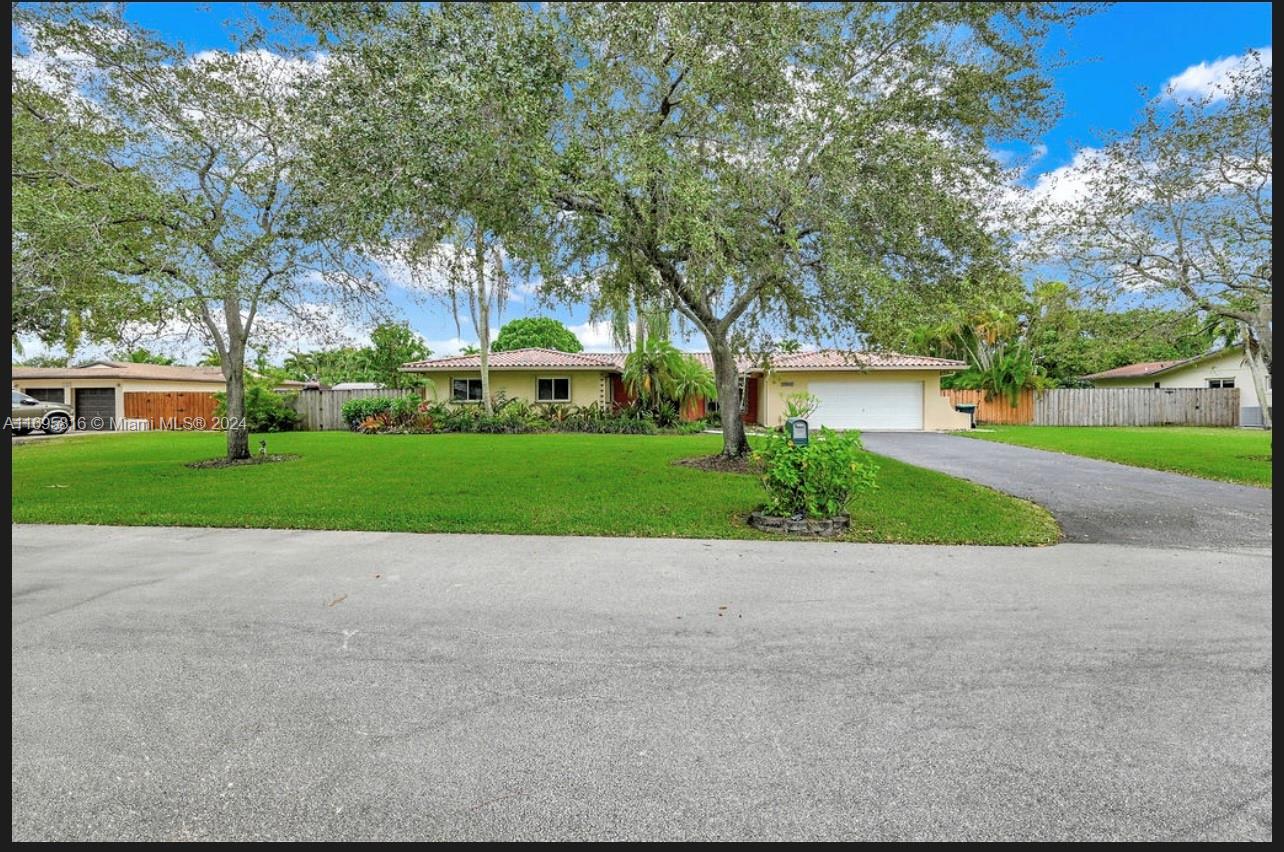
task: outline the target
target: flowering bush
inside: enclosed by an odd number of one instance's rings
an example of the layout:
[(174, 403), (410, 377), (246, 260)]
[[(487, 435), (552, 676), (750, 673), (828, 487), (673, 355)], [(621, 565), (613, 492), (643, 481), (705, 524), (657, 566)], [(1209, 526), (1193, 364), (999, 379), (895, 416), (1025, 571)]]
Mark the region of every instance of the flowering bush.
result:
[(781, 432), (772, 433), (755, 455), (764, 465), (763, 483), (768, 495), (763, 511), (769, 515), (815, 518), (830, 518), (843, 513), (856, 495), (874, 488), (878, 467), (864, 451), (856, 434), (839, 434), (823, 427), (806, 446), (796, 446)]

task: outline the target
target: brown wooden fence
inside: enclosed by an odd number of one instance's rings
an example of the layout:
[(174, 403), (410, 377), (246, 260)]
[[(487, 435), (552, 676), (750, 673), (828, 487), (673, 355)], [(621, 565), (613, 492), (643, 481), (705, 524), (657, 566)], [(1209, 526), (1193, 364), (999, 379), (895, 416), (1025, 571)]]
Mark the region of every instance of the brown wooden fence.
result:
[(396, 398), (415, 391), (403, 389), (354, 389), (350, 390), (306, 390), (300, 391), (294, 401), (294, 408), (301, 416), (297, 429), (309, 431), (345, 430), (351, 427), (342, 418), (341, 410), (344, 403), (354, 398), (377, 397)]
[(997, 397), (987, 400), (983, 390), (943, 389), (942, 393), (954, 404), (977, 404), (976, 419), (977, 423), (1002, 424), (1030, 424), (1034, 418), (1034, 392), (1029, 389), (1024, 390), (1019, 397), (1017, 406), (1013, 408), (1005, 397)]
[(1239, 389), (1179, 388), (1092, 388), (1088, 389), (1058, 389), (1046, 391), (1035, 396), (1033, 424), (1055, 426), (1149, 426), (1172, 425), (1207, 426), (1239, 426)]
[(126, 391), (124, 395), (124, 418), (129, 419), (146, 419), (154, 430), (214, 429), (216, 425), (215, 418), (215, 395), (211, 392), (156, 392)]

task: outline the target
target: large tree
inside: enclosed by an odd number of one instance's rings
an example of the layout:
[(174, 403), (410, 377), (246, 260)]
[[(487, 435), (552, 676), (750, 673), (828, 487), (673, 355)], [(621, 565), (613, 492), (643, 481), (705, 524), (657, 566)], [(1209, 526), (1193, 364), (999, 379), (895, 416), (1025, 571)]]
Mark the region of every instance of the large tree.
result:
[[(986, 144), (997, 138), (1026, 135), (1049, 118), (1049, 83), (1039, 72), (1038, 51), (1049, 28), (1074, 16), (1075, 10), (1043, 3), (750, 4), (550, 4), (562, 53), (571, 58), (561, 120), (553, 137), (561, 167), (550, 199), (566, 215), (553, 219), (571, 275), (548, 281), (554, 294), (596, 293), (622, 279), (643, 300), (660, 300), (703, 332), (714, 360), (726, 455), (748, 451), (738, 407), (737, 353), (769, 349), (775, 336), (854, 341), (865, 322), (904, 291), (932, 289), (936, 298), (949, 298), (967, 283), (967, 271), (1000, 263), (990, 205), (1000, 172)], [(648, 269), (650, 275), (589, 275), (587, 269), (624, 267)]]
[(573, 353), (583, 351), (583, 345), (570, 329), (555, 319), (547, 317), (522, 317), (510, 321), (504, 324), (492, 346), (493, 351), (509, 351), (517, 349), (535, 347)]
[[(336, 27), (349, 35), (334, 46), (328, 81), (317, 104), (316, 130), (309, 138), (312, 156), (327, 179), (317, 205), (330, 208), (356, 245), (398, 258), (420, 286), (450, 302), (457, 322), (465, 308), (478, 336), (484, 407), (491, 407), (488, 367), (492, 312), (503, 312), (510, 284), (510, 265), (534, 259), (542, 233), (534, 216), (548, 158), (541, 156), (561, 93), (558, 87), (560, 61), (548, 27), (523, 5), (503, 3), (473, 4), (444, 3), (431, 7), (407, 4), (370, 17), (365, 7), (293, 7), (302, 18), (326, 31)], [(364, 38), (350, 34), (343, 23), (370, 27)]]
[(378, 325), (371, 331), (371, 346), (364, 350), (368, 371), (374, 380), (392, 388), (412, 388), (424, 382), (421, 375), (401, 372), (400, 367), (407, 362), (427, 359), (431, 353), (421, 337), (406, 322), (385, 322)]
[(166, 257), (141, 269), (132, 282), (170, 307), (177, 317), (198, 327), (217, 352), (227, 382), (228, 458), (249, 457), (244, 398), (247, 343), (275, 331), (289, 337), (309, 327), (322, 334), (335, 324), (334, 304), (341, 303), (350, 314), (377, 293), (368, 277), (348, 273), (353, 259), (327, 244), (297, 186), (304, 172), (297, 141), (303, 134), (298, 100), (315, 85), (316, 63), (289, 59), (261, 48), (251, 36), (236, 52), (206, 51), (193, 55), (125, 21), (119, 6), (69, 7), (58, 5), (31, 9), (23, 23), (34, 47), (51, 55), (72, 52), (90, 63), (91, 80), (77, 91), (128, 134), (121, 160), (165, 189), (169, 203), (149, 217), (149, 223), (164, 234)]
[[(1039, 248), (1068, 266), (1077, 279), (1121, 299), (1148, 298), (1230, 324), (1240, 332), (1259, 399), (1268, 398), (1272, 358), (1272, 68), (1259, 54), (1251, 53), (1225, 80), (1194, 100), (1168, 90), (1147, 103), (1135, 127), (1098, 150), (1086, 152), (1075, 167), (1064, 172), (1040, 210)], [(1270, 429), (1270, 408), (1263, 404), (1263, 423)]]
[(354, 162), (342, 170), (357, 182), (339, 197), (376, 199), (351, 208), (367, 212), (381, 200), (399, 210), (454, 209), (504, 217), (476, 231), (526, 233), (527, 216), (539, 214), (558, 243), (557, 265), (544, 268), (544, 295), (615, 307), (640, 304), (676, 311), (704, 334), (715, 364), (726, 455), (748, 451), (738, 407), (737, 353), (769, 349), (775, 335), (854, 342), (864, 322), (909, 290), (947, 299), (967, 284), (969, 271), (1003, 263), (992, 202), (1002, 177), (988, 144), (1038, 131), (1051, 116), (1050, 85), (1039, 69), (1038, 53), (1050, 28), (1076, 16), (1077, 9), (1054, 3), (852, 3), (834, 4), (554, 3), (537, 9), (515, 4), (477, 9), (399, 7), (391, 22), (327, 6), (313, 16), (318, 28), (361, 46), (349, 67), (357, 72), (329, 112), (335, 137), (325, 151)]
[(163, 306), (150, 300), (130, 279), (156, 259), (164, 236), (152, 221), (165, 202), (159, 189), (147, 175), (120, 160), (128, 131), (76, 93), (79, 68), (71, 57), (47, 62), (19, 42), (13, 58), (11, 89), (11, 344), (21, 352), (21, 336), (32, 336), (47, 344), (59, 344), (71, 355), (82, 342), (120, 342), (124, 328), (131, 323), (155, 324), (164, 314)]

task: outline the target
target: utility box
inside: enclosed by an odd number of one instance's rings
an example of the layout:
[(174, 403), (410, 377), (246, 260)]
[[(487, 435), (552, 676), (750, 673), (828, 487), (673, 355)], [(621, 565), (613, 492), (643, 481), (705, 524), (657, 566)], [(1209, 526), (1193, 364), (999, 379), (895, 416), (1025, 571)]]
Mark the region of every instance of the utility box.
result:
[(801, 418), (788, 418), (785, 422), (785, 429), (786, 435), (790, 443), (796, 446), (807, 446), (809, 442), (809, 425), (805, 419)]

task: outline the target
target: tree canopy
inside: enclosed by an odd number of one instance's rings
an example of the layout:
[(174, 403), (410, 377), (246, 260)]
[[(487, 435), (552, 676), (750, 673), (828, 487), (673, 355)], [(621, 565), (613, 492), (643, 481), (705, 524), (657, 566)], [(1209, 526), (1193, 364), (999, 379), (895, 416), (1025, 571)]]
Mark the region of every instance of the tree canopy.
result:
[[(445, 2), (432, 10), (398, 7), (391, 22), (332, 7), (307, 13), (316, 28), (356, 44), (339, 63), (358, 85), (343, 88), (342, 109), (332, 110), (342, 142), (333, 155), (352, 161), (353, 191), (375, 196), (366, 208), (419, 209), (445, 191), (445, 209), (474, 208), (479, 223), (497, 211), (526, 245), (504, 238), (510, 254), (543, 263), (543, 294), (552, 299), (593, 300), (601, 311), (642, 304), (679, 313), (706, 337), (713, 356), (723, 417), (725, 454), (748, 451), (737, 408), (736, 352), (770, 349), (776, 337), (856, 340), (864, 322), (905, 295), (938, 300), (967, 286), (969, 271), (1003, 265), (1002, 230), (989, 211), (1002, 172), (987, 146), (996, 139), (1027, 135), (1045, 125), (1055, 106), (1037, 56), (1047, 34), (1079, 13), (1056, 3), (740, 4), (635, 3), (508, 5), (477, 40), (459, 38), (482, 15)], [(555, 252), (535, 239), (530, 221), (542, 223)]]
[(82, 342), (119, 342), (123, 326), (132, 323), (158, 323), (165, 308), (132, 283), (131, 277), (154, 263), (162, 247), (164, 237), (153, 221), (166, 202), (159, 187), (145, 173), (121, 160), (120, 151), (127, 138), (127, 129), (73, 94), (75, 67), (48, 67), (31, 62), (28, 53), (20, 49), (15, 56), (11, 87), (11, 343), (20, 351), (19, 336), (33, 336), (46, 344), (59, 344), (72, 355)]
[[(1267, 398), (1272, 358), (1272, 68), (1268, 60), (1254, 52), (1208, 93), (1192, 100), (1170, 90), (1148, 101), (1134, 127), (1088, 155), (1061, 176), (1061, 191), (1049, 197), (1038, 211), (1037, 247), (1047, 256), (1068, 266), (1075, 280), (1121, 302), (1145, 301), (1233, 324), (1244, 344), (1259, 398)], [(1270, 427), (1270, 411), (1263, 406), (1264, 425)]]
[(129, 272), (128, 285), (165, 307), (173, 319), (197, 327), (217, 352), (227, 381), (228, 457), (248, 458), (248, 436), (243, 417), (245, 353), (250, 340), (266, 341), (274, 331), (290, 336), (308, 328), (325, 335), (334, 326), (333, 304), (342, 303), (350, 316), (378, 296), (378, 289), (356, 260), (333, 241), (326, 242), (323, 224), (301, 190), (310, 180), (298, 143), (304, 132), (298, 100), (316, 74), (318, 65), (261, 49), (252, 31), (235, 52), (211, 51), (192, 53), (128, 22), (119, 6), (48, 5), (21, 8), (23, 31), (36, 51), (81, 57), (88, 80), (73, 87), (71, 97), (84, 98), (109, 126), (124, 129), (115, 154), (126, 167), (161, 189), (161, 204), (147, 213), (146, 222), (159, 236), (164, 250)]
[(492, 351), (500, 352), (533, 347), (544, 348), (573, 353), (583, 351), (583, 345), (575, 335), (562, 323), (555, 319), (547, 317), (526, 317), (511, 320), (502, 326), (497, 337), (490, 347)]

